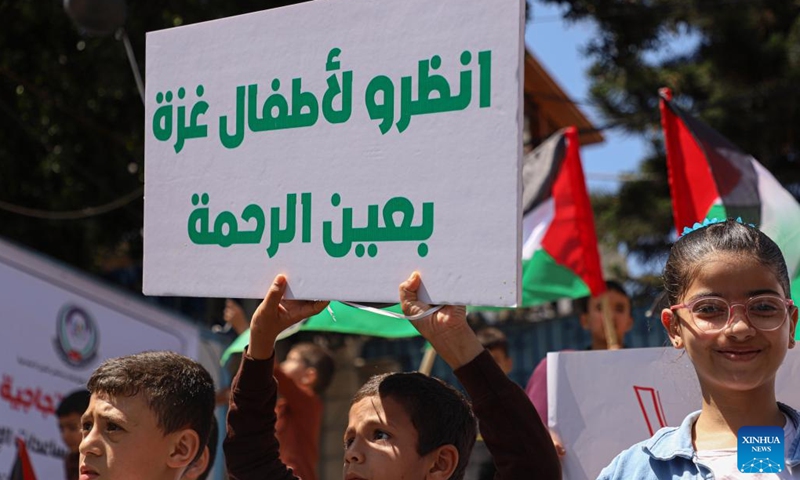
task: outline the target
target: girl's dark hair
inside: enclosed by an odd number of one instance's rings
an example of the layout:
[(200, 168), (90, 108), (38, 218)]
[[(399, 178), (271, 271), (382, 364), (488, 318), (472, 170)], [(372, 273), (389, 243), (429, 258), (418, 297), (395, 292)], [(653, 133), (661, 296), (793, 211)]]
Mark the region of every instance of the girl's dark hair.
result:
[(767, 236), (756, 228), (731, 219), (689, 232), (682, 237), (672, 246), (663, 274), (664, 285), (670, 304), (677, 304), (710, 254), (721, 252), (732, 253), (751, 256), (772, 270), (784, 291), (784, 295), (789, 299), (791, 295), (788, 271), (784, 257), (778, 246)]

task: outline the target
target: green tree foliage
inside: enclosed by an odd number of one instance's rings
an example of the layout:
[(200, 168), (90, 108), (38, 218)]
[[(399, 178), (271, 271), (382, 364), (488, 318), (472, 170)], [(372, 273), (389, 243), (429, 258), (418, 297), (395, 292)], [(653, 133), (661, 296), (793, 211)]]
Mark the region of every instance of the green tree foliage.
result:
[(622, 242), (630, 253), (645, 261), (662, 258), (673, 237), (671, 214), (657, 92), (660, 87), (671, 87), (679, 105), (715, 128), (745, 151), (759, 159), (796, 197), (800, 197), (800, 37), (800, 0), (540, 0), (564, 8), (564, 18), (575, 21), (591, 20), (598, 26), (599, 35), (585, 46), (585, 53), (592, 60), (590, 96), (608, 122), (628, 132), (647, 136), (653, 146), (652, 155), (641, 163), (641, 180), (624, 183), (617, 196), (595, 195), (599, 235), (607, 242)]
[[(624, 183), (617, 193), (602, 192), (593, 194), (591, 199), (594, 212), (599, 242), (614, 247), (622, 242), (639, 261), (658, 263), (671, 243), (669, 232), (672, 227), (671, 205), (668, 188), (666, 167), (662, 157), (656, 156), (643, 160), (641, 168), (640, 179)], [(619, 225), (620, 219), (624, 219), (625, 225)]]
[[(143, 183), (144, 110), (122, 42), (112, 37), (84, 37), (63, 10), (62, 1), (0, 0), (0, 189), (0, 235), (48, 254), (86, 270), (99, 270), (98, 257), (102, 254), (107, 265), (110, 253), (125, 245), (137, 264), (141, 253), (141, 231), (143, 224), (143, 203), (141, 191)], [(192, 0), (169, 0), (156, 2), (129, 2), (125, 27), (144, 75), (146, 32), (284, 5), (296, 1)], [(91, 215), (83, 209), (107, 204), (118, 200), (126, 205), (101, 215)], [(16, 207), (37, 210), (23, 215)], [(72, 212), (66, 220), (56, 212)]]

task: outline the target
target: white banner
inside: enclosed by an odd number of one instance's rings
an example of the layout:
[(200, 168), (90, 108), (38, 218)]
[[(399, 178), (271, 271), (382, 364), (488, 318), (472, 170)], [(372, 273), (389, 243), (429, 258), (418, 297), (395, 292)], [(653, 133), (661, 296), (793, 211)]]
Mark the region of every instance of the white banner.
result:
[(328, 0), (311, 2), (147, 34), (145, 228), (144, 292), (153, 295), (262, 297), (275, 274), (283, 272), (291, 277), (288, 297), (397, 302), (397, 285), (415, 269), (423, 273), (422, 299), (439, 303), (510, 306), (520, 301), (520, 181), (524, 2), (520, 0)]
[(25, 439), (37, 479), (64, 479), (63, 457), (67, 452), (59, 434), (55, 410), (63, 397), (85, 385), (92, 371), (105, 359), (149, 350), (171, 350), (194, 358), (198, 357), (199, 333), (196, 327), (132, 297), (127, 296), (53, 262), (0, 240), (0, 303), (3, 307), (0, 322), (3, 329), (0, 338), (0, 480), (6, 480), (16, 456), (15, 437)]
[[(634, 444), (650, 437), (663, 426), (678, 426), (689, 413), (701, 409), (701, 395), (694, 368), (685, 352), (669, 347), (610, 350), (548, 353), (548, 418), (550, 427), (560, 435), (567, 453), (562, 462), (565, 480), (595, 479), (603, 468), (609, 464), (616, 455)], [(800, 403), (800, 351), (794, 349), (789, 351), (777, 375), (776, 390), (778, 400), (796, 408)]]

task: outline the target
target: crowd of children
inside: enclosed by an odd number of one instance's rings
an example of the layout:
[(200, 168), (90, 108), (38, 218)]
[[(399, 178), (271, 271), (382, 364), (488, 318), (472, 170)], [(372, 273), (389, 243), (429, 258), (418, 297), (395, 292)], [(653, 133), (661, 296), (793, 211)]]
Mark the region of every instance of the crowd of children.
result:
[[(604, 479), (741, 478), (736, 461), (737, 430), (748, 425), (780, 427), (784, 431), (786, 468), (781, 472), (747, 477), (766, 479), (800, 478), (800, 413), (776, 400), (775, 377), (788, 349), (793, 348), (799, 309), (792, 303), (786, 263), (776, 243), (752, 226), (729, 220), (698, 228), (682, 236), (672, 248), (663, 275), (670, 306), (661, 312), (661, 320), (674, 347), (685, 350), (694, 367), (702, 392), (701, 409), (687, 416), (679, 426), (660, 429), (650, 438), (620, 453), (599, 475)], [(342, 438), (344, 480), (480, 478), (468, 473), (476, 437), (494, 471), (492, 479), (561, 478), (560, 459), (566, 449), (546, 429), (546, 408), (536, 397), (545, 384), (533, 376), (527, 394), (506, 376), (511, 368), (505, 337), (494, 328), (475, 334), (467, 323), (465, 307), (448, 305), (412, 323), (454, 372), (469, 396), (434, 378), (417, 373), (392, 373), (373, 377), (358, 390), (351, 402), (348, 424)], [(63, 437), (72, 452), (66, 464), (77, 463), (80, 479), (103, 480), (204, 478), (214, 455), (217, 434), (213, 417), (215, 394), (209, 373), (195, 361), (170, 352), (150, 352), (107, 360), (92, 375), (82, 396), (88, 406), (69, 396), (58, 410)], [(231, 480), (315, 479), (321, 408), (320, 394), (330, 381), (334, 366), (328, 353), (314, 344), (297, 344), (282, 363), (276, 365), (274, 345), (281, 331), (327, 307), (327, 302), (284, 300), (288, 279), (279, 274), (251, 319), (250, 339), (232, 384), (223, 452)], [(423, 279), (416, 272), (398, 287), (402, 311), (410, 316), (428, 312), (430, 307), (416, 297)], [(631, 327), (630, 302), (622, 289), (608, 285), (619, 339)], [(593, 298), (581, 315), (582, 324), (592, 332), (592, 349), (605, 348), (598, 308)], [(81, 439), (74, 434), (78, 414)]]

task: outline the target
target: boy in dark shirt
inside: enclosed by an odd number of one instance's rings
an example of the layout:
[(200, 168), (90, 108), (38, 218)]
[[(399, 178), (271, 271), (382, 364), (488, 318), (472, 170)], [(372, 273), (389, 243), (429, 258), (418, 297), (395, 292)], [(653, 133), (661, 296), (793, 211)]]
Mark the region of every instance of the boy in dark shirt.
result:
[[(505, 334), (497, 328), (487, 326), (477, 330), (476, 335), (482, 346), (487, 350), (498, 365), (507, 376), (513, 370), (513, 360), (510, 356), (508, 350), (508, 340)], [(468, 465), (465, 477), (466, 480), (490, 480), (494, 479), (496, 471), (493, 459), (483, 439), (479, 434)]]
[[(343, 479), (348, 480), (391, 480), (400, 478), (434, 480), (461, 479), (475, 439), (476, 425), (473, 412), (481, 422), (483, 436), (498, 466), (498, 479), (529, 478), (535, 471), (538, 479), (560, 478), (560, 465), (548, 433), (523, 391), (506, 376), (480, 344), (466, 321), (466, 309), (462, 306), (447, 306), (413, 323), (452, 368), (473, 399), (472, 410), (464, 397), (443, 382), (415, 373), (391, 374), (371, 379), (356, 395), (351, 405), (348, 425), (343, 439), (344, 453)], [(277, 396), (275, 381), (268, 378), (274, 362), (274, 343), (280, 331), (324, 309), (328, 302), (283, 300), (288, 280), (279, 274), (253, 317), (251, 325), (251, 341), (233, 383), (225, 446), (226, 460), (231, 478), (237, 480), (288, 480), (296, 478), (280, 459), (274, 433), (275, 418), (274, 407)], [(422, 279), (416, 273), (400, 285), (401, 306), (405, 314), (411, 316), (428, 312), (430, 307), (416, 298)]]

